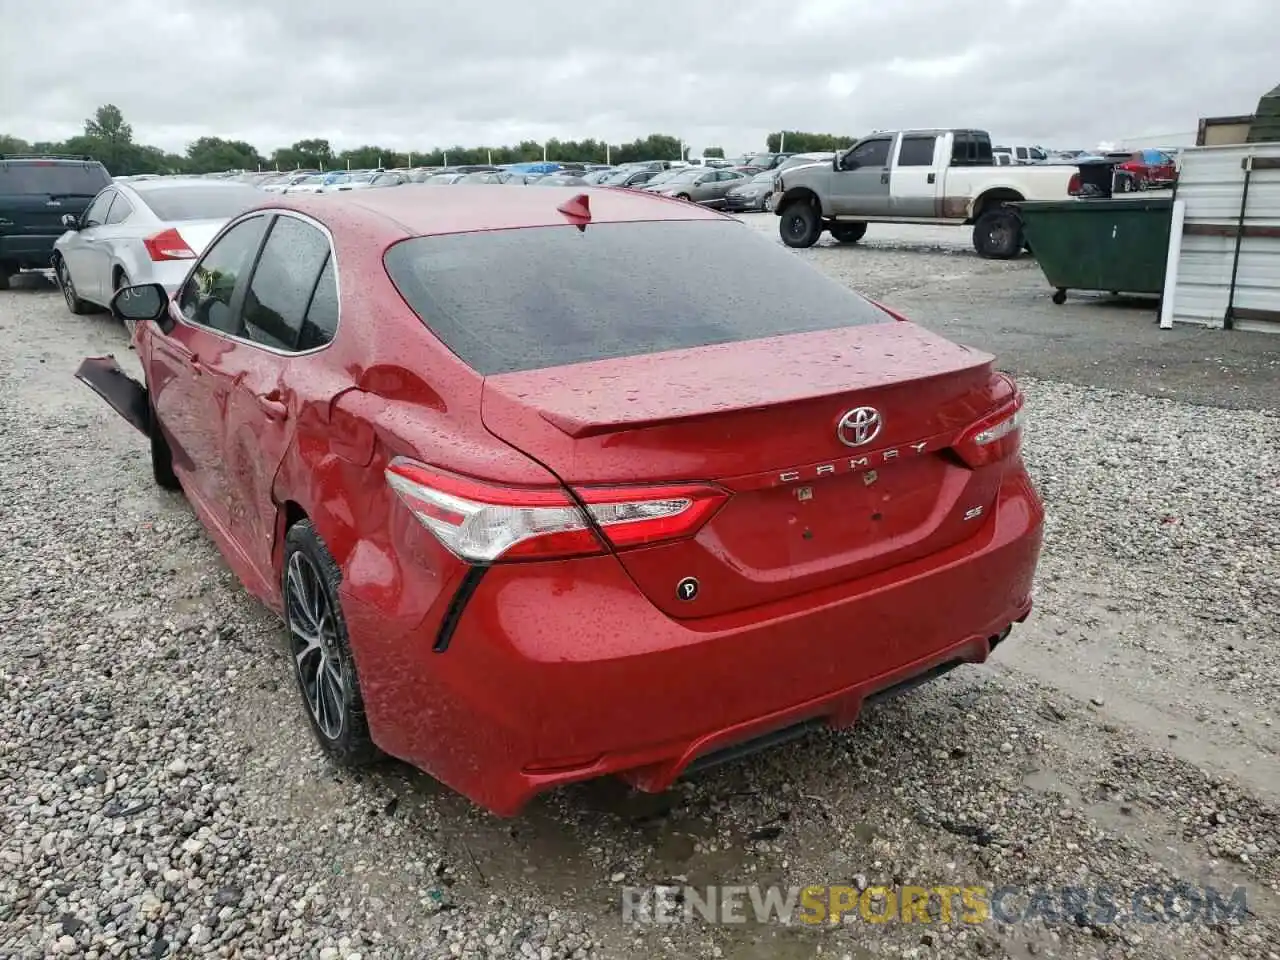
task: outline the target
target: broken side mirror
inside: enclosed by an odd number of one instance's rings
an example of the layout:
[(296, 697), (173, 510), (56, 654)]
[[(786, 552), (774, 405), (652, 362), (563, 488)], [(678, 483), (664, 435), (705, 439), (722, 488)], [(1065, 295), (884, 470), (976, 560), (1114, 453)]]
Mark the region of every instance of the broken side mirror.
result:
[(113, 315), (116, 319), (130, 327), (139, 323), (149, 321), (159, 323), (167, 314), (169, 297), (164, 287), (160, 284), (149, 284), (125, 287), (118, 291), (112, 299), (110, 307)]

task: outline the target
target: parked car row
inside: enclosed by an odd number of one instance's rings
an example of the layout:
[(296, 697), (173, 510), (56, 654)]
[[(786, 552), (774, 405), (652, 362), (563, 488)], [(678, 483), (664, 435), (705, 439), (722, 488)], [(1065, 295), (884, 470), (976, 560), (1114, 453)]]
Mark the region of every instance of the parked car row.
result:
[[(55, 269), (71, 309), (82, 310), (103, 305), (123, 279), (135, 280), (154, 271), (159, 283), (176, 270), (169, 262), (189, 258), (176, 243), (147, 242), (172, 227), (192, 256), (222, 215), (217, 203), (206, 209), (196, 204), (180, 217), (149, 210), (151, 196), (219, 198), (230, 205), (232, 192), (198, 194), (199, 185), (221, 184), (241, 187), (238, 202), (261, 200), (261, 194), (327, 194), (421, 185), (498, 184), (513, 186), (610, 186), (645, 191), (736, 212), (773, 209), (780, 198), (778, 178), (799, 167), (831, 167), (835, 153), (770, 153), (746, 154), (733, 159), (699, 158), (689, 162), (657, 160), (619, 164), (544, 162), (333, 171), (302, 169), (285, 172), (232, 171), (201, 176), (147, 174), (112, 178), (101, 164), (86, 156), (0, 156), (0, 290), (18, 271)], [(1114, 194), (1172, 185), (1176, 178), (1176, 165), (1165, 150), (1111, 153), (1095, 159), (1114, 164)], [(974, 162), (994, 167), (1059, 165), (1091, 160), (1083, 150), (1048, 153), (1041, 148), (994, 148)], [(852, 240), (865, 226), (855, 225), (841, 234)], [(893, 172), (881, 161), (880, 184)], [(885, 138), (880, 135), (861, 141), (873, 147)], [(812, 230), (800, 232), (800, 243), (811, 242)], [(868, 221), (884, 213), (871, 210)], [(864, 168), (877, 166), (854, 158)]]
[[(734, 191), (733, 209), (760, 209), (768, 192), (756, 166), (722, 167), (655, 161), (619, 165), (540, 163), (414, 169), (240, 173), (204, 176), (147, 174), (112, 178), (102, 164), (85, 156), (0, 156), (0, 289), (7, 289), (11, 276), (23, 270), (53, 270), (69, 309), (78, 314), (106, 307), (115, 291), (132, 283), (156, 282), (170, 289), (180, 281), (188, 264), (227, 220), (264, 201), (263, 194), (328, 194), (425, 184), (434, 186), (461, 183), (554, 186), (606, 185), (642, 189), (718, 208), (730, 207), (729, 192)], [(807, 160), (778, 154), (751, 157), (754, 162), (774, 164), (774, 171)]]

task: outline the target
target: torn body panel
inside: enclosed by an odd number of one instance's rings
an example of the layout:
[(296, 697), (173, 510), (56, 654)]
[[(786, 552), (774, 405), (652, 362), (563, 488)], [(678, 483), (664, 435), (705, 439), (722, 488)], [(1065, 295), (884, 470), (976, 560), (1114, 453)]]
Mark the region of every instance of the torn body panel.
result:
[(75, 377), (86, 384), (127, 421), (145, 435), (150, 435), (151, 423), (150, 408), (147, 388), (122, 370), (113, 356), (86, 358), (76, 371)]

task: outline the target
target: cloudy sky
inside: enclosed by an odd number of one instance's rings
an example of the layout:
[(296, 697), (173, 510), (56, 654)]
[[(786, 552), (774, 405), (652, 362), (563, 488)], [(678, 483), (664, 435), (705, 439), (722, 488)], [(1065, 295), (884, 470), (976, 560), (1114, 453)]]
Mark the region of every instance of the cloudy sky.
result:
[(476, 0), (0, 0), (0, 131), (34, 141), (74, 135), (101, 102), (117, 103), (140, 141), (179, 151), (199, 135), (246, 139), (264, 152), (308, 136), (326, 137), (339, 149), (368, 143), (403, 149), (593, 136), (619, 143), (655, 131), (681, 136), (697, 149), (715, 143), (732, 152), (762, 148), (766, 132), (782, 128), (858, 134), (879, 128), (968, 126), (988, 129), (1000, 141), (1026, 141), (1067, 148), (1146, 136), (1167, 141), (1193, 133), (1200, 116), (1253, 112), (1260, 94), (1280, 82), (1280, 0), (590, 0), (582, 3)]

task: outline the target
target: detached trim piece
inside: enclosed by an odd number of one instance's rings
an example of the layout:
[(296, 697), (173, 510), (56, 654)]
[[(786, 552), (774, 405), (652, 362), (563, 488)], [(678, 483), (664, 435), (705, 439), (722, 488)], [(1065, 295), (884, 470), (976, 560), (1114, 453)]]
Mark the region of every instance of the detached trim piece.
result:
[(104, 400), (129, 423), (145, 435), (149, 435), (151, 427), (150, 408), (147, 389), (123, 371), (113, 356), (86, 358), (77, 369), (75, 377), (88, 386)]
[(488, 567), (483, 565), (471, 566), (464, 576), (449, 606), (432, 649), (436, 653), (442, 653), (447, 650), (465, 608), (478, 587)]

